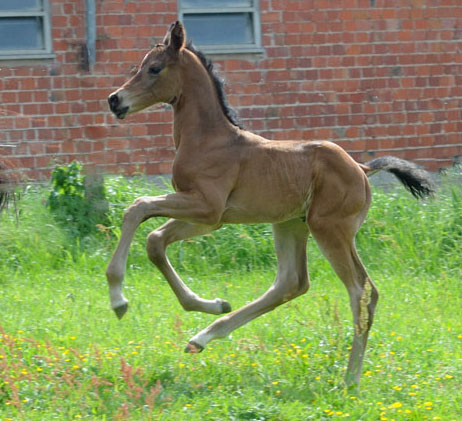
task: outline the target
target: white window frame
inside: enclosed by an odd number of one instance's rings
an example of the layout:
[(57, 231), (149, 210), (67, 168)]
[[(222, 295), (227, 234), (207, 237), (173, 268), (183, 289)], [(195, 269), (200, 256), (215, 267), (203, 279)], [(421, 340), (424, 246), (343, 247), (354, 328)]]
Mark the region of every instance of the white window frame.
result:
[(179, 18), (183, 23), (185, 15), (204, 14), (217, 14), (240, 13), (250, 13), (252, 17), (254, 39), (254, 43), (250, 44), (241, 44), (237, 43), (227, 44), (200, 44), (195, 42), (196, 46), (206, 53), (213, 54), (224, 54), (247, 53), (262, 53), (263, 51), (261, 39), (261, 28), (260, 15), (259, 0), (252, 0), (252, 5), (248, 7), (237, 6), (200, 8), (198, 7), (182, 7), (182, 0), (178, 0), (178, 8)]
[(42, 0), (42, 10), (24, 10), (4, 11), (0, 10), (0, 18), (34, 17), (38, 17), (42, 19), (42, 26), (44, 45), (44, 49), (10, 50), (0, 50), (0, 60), (36, 59), (54, 58), (55, 57), (52, 51), (51, 24), (50, 19), (50, 11), (49, 0)]

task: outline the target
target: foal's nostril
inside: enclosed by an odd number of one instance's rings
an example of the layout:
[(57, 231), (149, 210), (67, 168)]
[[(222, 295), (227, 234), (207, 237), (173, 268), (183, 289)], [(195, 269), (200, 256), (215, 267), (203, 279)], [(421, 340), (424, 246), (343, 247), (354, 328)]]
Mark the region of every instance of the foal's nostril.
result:
[(118, 94), (113, 94), (108, 97), (108, 102), (110, 107), (112, 111), (116, 110), (119, 104), (119, 99), (117, 95)]

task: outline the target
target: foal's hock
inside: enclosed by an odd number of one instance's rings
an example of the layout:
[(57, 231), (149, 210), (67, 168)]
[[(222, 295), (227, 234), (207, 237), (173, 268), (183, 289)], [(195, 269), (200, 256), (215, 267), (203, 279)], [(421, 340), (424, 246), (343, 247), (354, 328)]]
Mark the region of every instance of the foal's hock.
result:
[[(309, 287), (306, 256), (306, 243), (310, 232), (348, 291), (353, 315), (354, 335), (346, 377), (347, 383), (359, 383), (364, 353), (378, 298), (378, 293), (356, 251), (354, 238), (368, 211), (371, 195), (367, 174), (383, 169), (395, 174), (415, 196), (427, 196), (433, 189), (429, 175), (410, 162), (390, 157), (378, 158), (365, 165), (356, 163), (343, 149), (333, 143), (314, 141), (270, 141), (241, 128), (226, 101), (222, 84), (208, 61), (186, 41), (182, 23), (172, 24), (163, 41), (147, 53), (134, 76), (107, 98), (112, 112), (120, 119), (158, 103), (170, 103), (174, 111), (174, 140), (176, 151), (172, 174), (175, 193), (159, 196), (138, 198), (125, 212), (120, 241), (106, 272), (110, 290), (111, 305), (120, 319), (128, 310), (128, 301), (121, 292), (130, 243), (138, 226), (151, 217), (164, 216), (172, 219), (148, 235), (147, 250), (149, 258), (163, 274), (185, 310), (217, 314), (228, 313), (194, 336), (186, 346), (186, 352), (201, 352), (211, 340), (223, 337), (253, 319), (306, 292)], [(189, 289), (174, 270), (166, 256), (166, 247), (173, 242), (208, 233), (219, 228), (226, 223), (272, 223), (278, 264), (276, 279), (268, 291), (256, 300), (233, 312), (229, 303), (221, 299), (204, 299)]]

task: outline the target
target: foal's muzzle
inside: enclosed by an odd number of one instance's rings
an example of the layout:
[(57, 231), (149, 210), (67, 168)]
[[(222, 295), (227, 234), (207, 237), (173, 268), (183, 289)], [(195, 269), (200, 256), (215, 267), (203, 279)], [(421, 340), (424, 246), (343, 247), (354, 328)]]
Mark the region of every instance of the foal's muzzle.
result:
[(129, 109), (129, 107), (127, 106), (123, 107), (120, 99), (117, 93), (113, 93), (108, 97), (108, 101), (110, 109), (116, 116), (117, 118), (122, 119), (125, 117)]

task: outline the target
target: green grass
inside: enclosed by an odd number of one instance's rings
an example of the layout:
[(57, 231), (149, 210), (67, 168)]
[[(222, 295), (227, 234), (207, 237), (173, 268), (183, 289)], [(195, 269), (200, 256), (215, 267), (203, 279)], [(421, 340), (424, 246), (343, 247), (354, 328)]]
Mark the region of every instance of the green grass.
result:
[[(420, 203), (400, 189), (385, 193), (376, 189), (368, 219), (357, 238), (358, 249), (381, 294), (365, 360), (360, 394), (346, 393), (342, 382), (353, 332), (347, 294), (312, 240), (307, 247), (312, 287), (307, 294), (233, 332), (230, 338), (211, 343), (201, 355), (183, 354), (188, 339), (214, 320), (216, 316), (184, 312), (166, 283), (146, 258), (143, 242), (148, 232), (163, 221), (148, 221), (138, 231), (129, 258), (125, 292), (132, 306), (123, 321), (118, 321), (110, 309), (104, 272), (116, 243), (123, 208), (137, 196), (153, 193), (144, 178), (129, 181), (117, 177), (106, 181), (110, 203), (109, 225), (96, 235), (76, 240), (64, 224), (57, 224), (43, 203), (48, 192), (30, 188), (18, 203), (19, 222), (11, 210), (0, 217), (0, 419), (59, 420), (81, 419), (108, 420), (322, 420), (343, 418), (353, 420), (459, 420), (462, 409), (462, 187), (449, 175), (437, 198)], [(173, 264), (194, 291), (207, 298), (220, 297), (229, 300), (235, 309), (260, 295), (274, 281), (275, 263), (270, 226), (227, 226), (211, 235), (173, 245), (168, 251)]]

